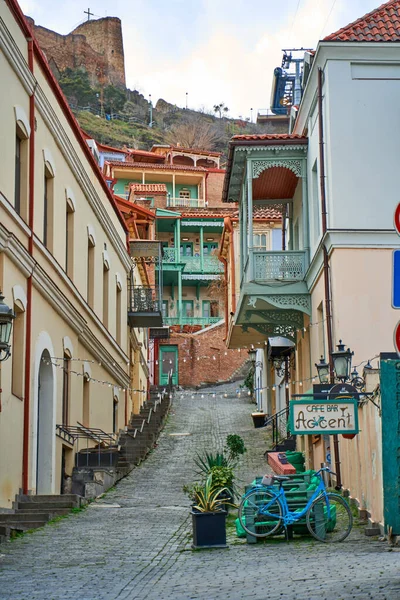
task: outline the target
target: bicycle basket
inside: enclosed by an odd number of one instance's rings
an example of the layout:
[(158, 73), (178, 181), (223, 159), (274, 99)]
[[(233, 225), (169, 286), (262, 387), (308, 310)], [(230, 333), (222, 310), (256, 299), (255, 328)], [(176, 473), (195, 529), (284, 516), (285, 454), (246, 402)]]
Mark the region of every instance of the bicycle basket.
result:
[(261, 483), (266, 486), (270, 486), (274, 484), (274, 476), (268, 474), (263, 476)]

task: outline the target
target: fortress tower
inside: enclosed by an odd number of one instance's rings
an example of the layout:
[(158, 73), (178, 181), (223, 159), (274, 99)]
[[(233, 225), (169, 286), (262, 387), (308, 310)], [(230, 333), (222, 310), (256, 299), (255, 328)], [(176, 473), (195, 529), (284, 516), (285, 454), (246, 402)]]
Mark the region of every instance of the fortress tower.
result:
[(41, 26), (36, 25), (32, 19), (27, 17), (33, 27), (36, 38), (41, 48), (45, 53), (51, 67), (56, 76), (68, 67), (73, 69), (85, 68), (88, 73), (92, 84), (111, 84), (126, 87), (125, 75), (124, 56), (121, 21), (118, 17), (108, 17), (84, 22), (67, 35), (62, 35)]

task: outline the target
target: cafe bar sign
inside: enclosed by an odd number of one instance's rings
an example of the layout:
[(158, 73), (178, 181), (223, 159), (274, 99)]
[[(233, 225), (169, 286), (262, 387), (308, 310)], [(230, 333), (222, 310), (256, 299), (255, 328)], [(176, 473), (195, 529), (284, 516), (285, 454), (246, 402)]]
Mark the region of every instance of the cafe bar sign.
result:
[(311, 398), (309, 400), (305, 399), (290, 401), (290, 432), (294, 435), (305, 435), (310, 434), (314, 435), (327, 434), (355, 434), (359, 433), (358, 420), (357, 400), (349, 397), (342, 398), (338, 397), (331, 400), (321, 400), (317, 401)]

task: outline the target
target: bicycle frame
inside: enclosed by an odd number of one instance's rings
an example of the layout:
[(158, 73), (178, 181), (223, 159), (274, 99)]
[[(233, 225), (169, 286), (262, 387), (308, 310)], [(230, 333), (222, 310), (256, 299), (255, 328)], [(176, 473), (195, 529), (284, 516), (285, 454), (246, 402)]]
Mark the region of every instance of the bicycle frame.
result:
[(321, 475), (319, 470), (316, 474), (320, 477), (320, 481), (315, 491), (312, 496), (308, 501), (305, 507), (301, 511), (291, 512), (289, 509), (285, 492), (281, 484), (277, 493), (271, 486), (256, 485), (248, 491), (245, 497), (256, 489), (267, 491), (274, 496), (268, 503), (260, 507), (259, 512), (262, 515), (276, 519), (276, 513), (271, 513), (268, 509), (278, 500), (282, 508), (282, 516), (283, 524), (286, 530), (288, 525), (291, 525), (303, 518), (306, 514), (314, 500), (320, 496), (327, 497), (326, 487)]

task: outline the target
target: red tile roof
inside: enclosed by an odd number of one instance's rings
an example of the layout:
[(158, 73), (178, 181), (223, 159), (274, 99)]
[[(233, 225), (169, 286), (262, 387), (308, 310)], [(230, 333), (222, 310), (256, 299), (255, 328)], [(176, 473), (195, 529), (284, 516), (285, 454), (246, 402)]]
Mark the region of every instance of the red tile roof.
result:
[(208, 218), (224, 218), (228, 216), (233, 216), (232, 210), (227, 209), (223, 209), (219, 212), (216, 208), (213, 212), (213, 210), (207, 209), (193, 209), (193, 212), (181, 212), (181, 216), (184, 218), (193, 218), (197, 217)]
[(104, 144), (100, 143), (96, 141), (97, 147), (101, 150), (105, 149), (103, 150), (109, 151), (107, 150), (114, 152), (124, 154), (128, 154), (128, 151), (123, 149), (114, 147)]
[(307, 141), (308, 137), (297, 134), (245, 134), (241, 135), (236, 135), (232, 137), (232, 140), (298, 140)]
[(145, 168), (146, 170), (150, 169), (176, 171), (174, 170), (183, 171), (207, 172), (207, 169), (203, 167), (197, 167), (184, 165), (168, 164), (145, 163), (143, 162), (128, 162), (110, 161), (106, 161), (106, 164), (113, 166), (117, 166), (121, 168), (136, 168), (141, 169)]
[(146, 150), (131, 149), (127, 149), (126, 152), (128, 154), (129, 158), (131, 158), (140, 157), (150, 158), (154, 160), (163, 161), (166, 159), (163, 155), (158, 155), (153, 152), (145, 151)]
[[(253, 217), (256, 221), (257, 219), (264, 220), (281, 220), (282, 216), (279, 210), (273, 206), (255, 206), (253, 209)], [(239, 217), (239, 212), (240, 211), (236, 210), (233, 215), (234, 219)]]
[(158, 194), (167, 195), (167, 188), (165, 184), (135, 184), (130, 185), (131, 190), (135, 193), (145, 193)]
[(222, 154), (221, 152), (209, 151), (204, 149), (194, 148), (189, 148), (181, 146), (171, 145), (159, 145), (155, 144), (152, 148), (164, 148), (168, 153), (168, 150), (178, 151), (184, 153), (190, 153), (194, 154), (207, 155), (217, 157), (221, 156)]
[(379, 42), (400, 42), (400, 0), (390, 0), (362, 17), (335, 32), (324, 38), (324, 41)]

